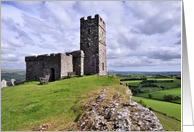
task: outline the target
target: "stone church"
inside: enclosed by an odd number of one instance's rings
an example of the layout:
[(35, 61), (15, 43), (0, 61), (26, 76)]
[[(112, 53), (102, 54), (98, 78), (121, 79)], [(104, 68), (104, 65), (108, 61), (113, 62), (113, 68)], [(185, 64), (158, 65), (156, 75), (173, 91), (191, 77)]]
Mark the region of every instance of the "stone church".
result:
[(102, 19), (97, 13), (93, 19), (91, 16), (88, 16), (86, 20), (85, 20), (83, 16), (80, 20), (80, 50), (72, 51), (72, 52), (52, 54), (48, 55), (48, 54), (33, 56), (27, 56), (25, 57), (26, 65), (26, 80), (30, 80), (39, 79), (39, 77), (43, 77), (48, 74), (50, 74), (50, 81), (52, 81), (68, 76), (69, 73), (73, 72), (77, 75), (86, 75), (93, 74), (106, 75), (107, 73), (106, 52), (106, 30), (105, 23)]

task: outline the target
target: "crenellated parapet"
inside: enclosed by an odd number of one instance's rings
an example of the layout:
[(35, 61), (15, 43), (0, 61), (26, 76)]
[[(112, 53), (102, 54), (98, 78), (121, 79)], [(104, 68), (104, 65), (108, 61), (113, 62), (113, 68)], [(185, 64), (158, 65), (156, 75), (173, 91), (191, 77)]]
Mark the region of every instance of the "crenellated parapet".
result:
[(64, 55), (69, 56), (69, 54), (63, 53), (51, 53), (50, 55), (48, 54), (39, 55), (35, 56), (37, 55), (33, 56), (27, 56), (25, 57), (25, 61), (43, 61), (49, 59), (61, 57), (61, 55)]
[(88, 16), (86, 20), (83, 16), (80, 20), (80, 27), (84, 27), (93, 26), (99, 25), (100, 26), (104, 29), (106, 28), (105, 25), (105, 23), (101, 17), (100, 17), (97, 13), (93, 19), (92, 16)]

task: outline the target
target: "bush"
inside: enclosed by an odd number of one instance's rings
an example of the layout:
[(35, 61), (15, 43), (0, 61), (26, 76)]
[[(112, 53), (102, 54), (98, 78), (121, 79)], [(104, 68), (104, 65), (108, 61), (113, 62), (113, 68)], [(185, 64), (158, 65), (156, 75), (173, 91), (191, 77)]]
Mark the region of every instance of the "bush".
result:
[(154, 109), (150, 107), (147, 109), (152, 110)]
[(151, 94), (152, 93), (148, 94), (149, 98), (152, 98), (154, 96)]
[(140, 100), (135, 101), (140, 104), (144, 107), (148, 107), (147, 106), (144, 101), (140, 99)]
[(165, 95), (163, 96), (164, 100), (168, 101), (176, 99), (174, 97), (174, 95)]

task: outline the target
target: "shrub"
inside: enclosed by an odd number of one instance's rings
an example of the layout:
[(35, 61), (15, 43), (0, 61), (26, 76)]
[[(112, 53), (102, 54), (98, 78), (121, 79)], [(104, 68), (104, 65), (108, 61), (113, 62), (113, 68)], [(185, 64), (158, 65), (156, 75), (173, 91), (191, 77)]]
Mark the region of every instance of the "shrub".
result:
[(141, 104), (143, 107), (147, 107), (147, 106), (144, 101), (140, 99), (141, 100), (137, 100), (137, 103)]
[(168, 101), (176, 99), (174, 97), (174, 95), (165, 95), (163, 96), (164, 100)]
[(154, 109), (150, 107), (147, 109), (152, 110)]
[(148, 94), (149, 98), (152, 98), (154, 96), (151, 94), (152, 93)]
[(164, 100), (167, 100), (167, 95), (165, 95), (163, 96)]

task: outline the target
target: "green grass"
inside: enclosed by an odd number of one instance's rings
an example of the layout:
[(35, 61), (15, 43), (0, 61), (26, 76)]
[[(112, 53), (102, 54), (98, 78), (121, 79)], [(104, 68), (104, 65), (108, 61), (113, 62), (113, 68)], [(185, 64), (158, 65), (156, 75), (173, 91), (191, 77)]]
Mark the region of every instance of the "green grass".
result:
[(110, 87), (112, 86), (121, 88), (121, 87), (115, 78), (111, 77), (98, 77), (94, 74), (93, 76), (77, 78), (68, 79), (52, 82), (51, 81), (48, 85), (34, 86), (40, 82), (36, 81), (27, 83), (27, 82), (21, 85), (3, 88), (1, 90), (1, 131), (24, 130), (31, 130), (45, 123), (51, 123), (53, 127), (49, 130), (58, 130), (67, 127), (68, 123), (73, 122), (80, 113), (73, 113), (75, 107), (76, 107), (77, 103), (83, 100), (87, 100), (94, 96), (94, 91), (100, 88), (108, 86)]
[(121, 81), (124, 83), (129, 83), (129, 85), (134, 86), (139, 86), (139, 83), (143, 81), (144, 80), (133, 80), (129, 81)]
[(164, 129), (164, 131), (181, 131), (181, 122), (168, 117), (164, 115), (157, 112), (154, 112), (157, 117), (160, 121), (160, 122), (162, 125)]
[(169, 86), (172, 88), (176, 88), (177, 87), (177, 83), (180, 83), (181, 85), (181, 80), (179, 79), (174, 79), (174, 82), (168, 83), (153, 83), (160, 86), (163, 86), (167, 88)]
[[(177, 96), (181, 97), (181, 88), (173, 88), (175, 89), (164, 90), (160, 91), (152, 92), (153, 97), (151, 98), (157, 99), (164, 100), (163, 97), (165, 95), (170, 95), (170, 94), (175, 96), (173, 97)], [(136, 94), (136, 96), (146, 97), (150, 97), (148, 95), (148, 93), (138, 93), (140, 94)], [(181, 103), (181, 99), (177, 100), (172, 100), (172, 102), (176, 102)]]
[(154, 78), (149, 78), (146, 80), (176, 80), (173, 78), (162, 78), (158, 79)]
[(157, 111), (163, 112), (164, 113), (168, 115), (168, 116), (172, 116), (177, 118), (177, 119), (181, 120), (181, 106), (182, 105), (173, 103), (162, 101), (161, 101), (150, 99), (139, 97), (134, 96), (132, 97), (136, 100), (140, 100), (140, 99), (144, 101), (147, 105), (148, 109), (150, 107)]

